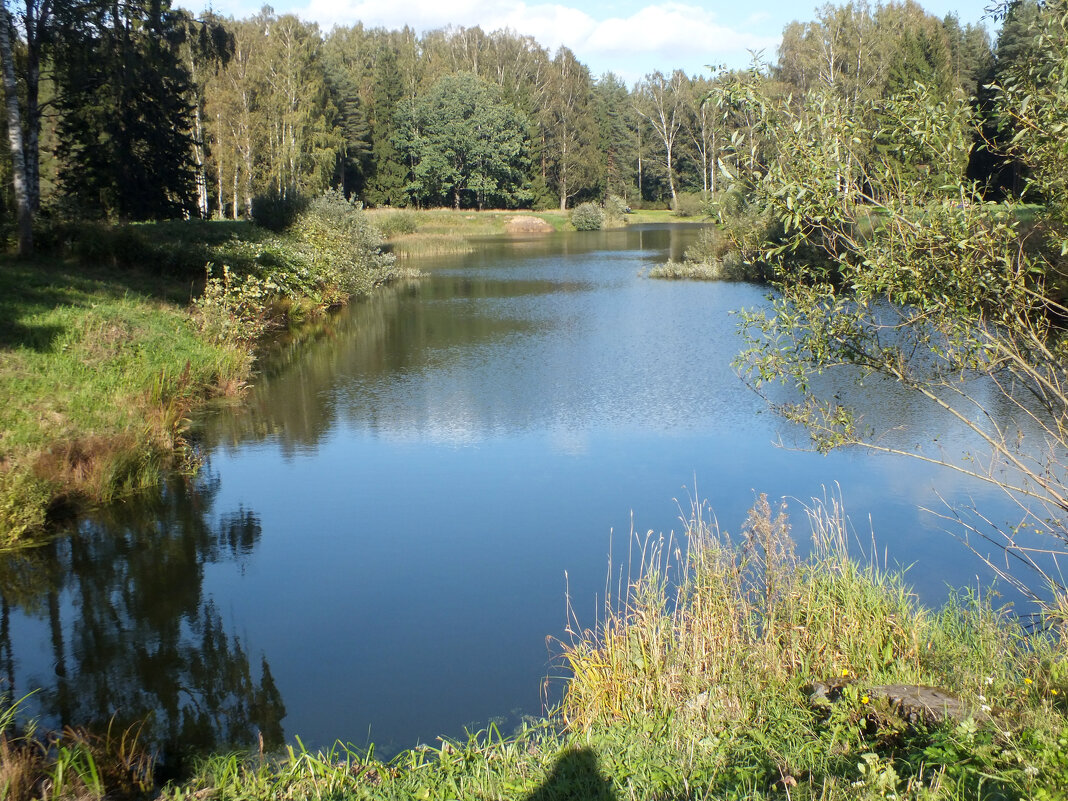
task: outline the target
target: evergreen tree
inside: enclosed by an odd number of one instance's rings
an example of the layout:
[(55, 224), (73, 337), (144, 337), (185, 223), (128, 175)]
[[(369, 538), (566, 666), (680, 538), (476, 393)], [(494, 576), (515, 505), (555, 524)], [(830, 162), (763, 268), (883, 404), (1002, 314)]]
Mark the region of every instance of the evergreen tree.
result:
[(374, 67), (373, 101), (371, 122), (371, 145), (372, 173), (368, 179), (365, 200), (372, 205), (402, 205), (406, 200), (405, 187), (408, 178), (409, 168), (394, 145), (391, 127), (399, 103), (404, 96), (403, 79), (398, 65), (396, 52), (387, 45), (379, 53)]
[(630, 99), (627, 87), (616, 75), (607, 72), (593, 86), (600, 155), (597, 162), (601, 172), (600, 179), (601, 193), (605, 196), (614, 194), (626, 199), (632, 195), (636, 187), (635, 173), (634, 137), (631, 130)]
[(363, 196), (366, 178), (372, 162), (371, 130), (364, 101), (361, 95), (361, 85), (368, 81), (370, 76), (368, 52), (371, 42), (359, 25), (354, 28), (338, 28), (331, 32), (324, 44), (323, 61), (331, 99), (338, 110), (339, 122), (343, 144), (338, 156), (333, 183), (341, 188), (346, 197)]
[(166, 0), (118, 3), (91, 0), (56, 13), (61, 33), (55, 61), (60, 116), (58, 155), (61, 163), (60, 182), (67, 200), (82, 214), (98, 214), (127, 219), (171, 217), (195, 209), (191, 122), (191, 78), (178, 53), (186, 32)]

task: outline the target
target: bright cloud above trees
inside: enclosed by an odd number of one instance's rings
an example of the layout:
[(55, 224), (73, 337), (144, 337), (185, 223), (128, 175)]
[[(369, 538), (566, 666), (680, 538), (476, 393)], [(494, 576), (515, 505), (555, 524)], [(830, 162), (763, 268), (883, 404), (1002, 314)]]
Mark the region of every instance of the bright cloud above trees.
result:
[[(375, 0), (276, 0), (275, 13), (293, 13), (328, 30), (334, 25), (351, 25), (361, 22), (368, 27), (402, 28), (407, 25), (420, 32), (451, 26), (480, 26), (486, 32), (506, 28), (532, 37), (550, 50), (566, 45), (596, 76), (611, 70), (631, 83), (653, 70), (671, 71), (680, 67), (691, 74), (702, 73), (710, 63), (743, 68), (750, 60), (750, 51), (763, 51), (766, 58), (774, 60), (784, 26), (793, 20), (814, 17), (817, 0), (808, 8), (786, 0), (768, 0), (755, 4), (708, 0), (701, 2), (648, 2), (644, 0), (573, 0), (569, 2), (541, 2), (534, 0), (396, 0), (386, 3)], [(979, 22), (989, 0), (924, 0), (919, 4), (938, 17), (952, 11), (959, 15), (962, 23)], [(212, 8), (220, 14), (246, 17), (257, 12), (263, 0), (212, 0)], [(180, 4), (199, 12), (208, 0), (182, 0)]]

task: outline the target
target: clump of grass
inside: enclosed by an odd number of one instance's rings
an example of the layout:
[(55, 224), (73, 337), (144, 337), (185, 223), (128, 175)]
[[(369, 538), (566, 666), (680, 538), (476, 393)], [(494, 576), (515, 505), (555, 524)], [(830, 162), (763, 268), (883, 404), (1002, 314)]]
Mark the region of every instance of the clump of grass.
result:
[[(1048, 684), (1066, 662), (1061, 634), (1030, 636), (1014, 621), (975, 598), (957, 597), (937, 614), (920, 606), (899, 573), (884, 570), (871, 558), (851, 556), (849, 527), (838, 502), (822, 503), (808, 510), (813, 554), (803, 561), (794, 554), (788, 520), (760, 498), (734, 542), (698, 507), (688, 522), (684, 544), (650, 536), (638, 543), (640, 575), (622, 585), (594, 630), (581, 630), (575, 623), (562, 653), (572, 674), (562, 711), (570, 726), (588, 737), (636, 737), (652, 731), (658, 743), (670, 743), (681, 770), (673, 785), (689, 783), (699, 773), (706, 792), (771, 797), (793, 786), (793, 797), (847, 798), (870, 797), (960, 798), (1068, 787), (1056, 777), (1068, 762), (1068, 750), (1050, 746), (1068, 730), (1059, 688)], [(865, 689), (890, 684), (939, 686), (964, 698), (977, 711), (1000, 703), (1013, 710), (984, 727), (971, 720), (926, 731), (912, 727), (891, 704), (870, 699)], [(842, 701), (822, 713), (808, 706), (806, 684), (836, 680), (842, 687)], [(1046, 744), (1027, 754), (1018, 743), (1033, 739)]]
[(68, 727), (57, 733), (40, 732), (31, 720), (21, 731), (17, 725), (21, 701), (3, 703), (0, 713), (0, 792), (5, 801), (74, 801), (146, 798), (155, 788), (155, 759), (141, 741), (142, 724), (135, 724), (121, 731), (111, 723), (99, 734), (82, 728)]
[(721, 263), (702, 263), (686, 261), (680, 262), (669, 260), (669, 261), (651, 268), (648, 273), (648, 277), (657, 279), (680, 280), (700, 280), (711, 281), (724, 280), (724, 274)]
[(474, 252), (474, 246), (469, 240), (459, 234), (451, 233), (414, 233), (395, 237), (391, 241), (391, 251), (399, 259), (421, 258), (448, 255), (460, 255)]
[(669, 261), (650, 270), (648, 274), (650, 278), (685, 280), (731, 281), (751, 281), (762, 280), (763, 272), (759, 267), (744, 262), (739, 252), (731, 249), (729, 242), (717, 229), (709, 227), (702, 230), (697, 239), (686, 251), (682, 262)]
[(569, 684), (563, 713), (570, 723), (587, 730), (593, 723), (683, 707), (701, 696), (701, 704), (732, 720), (752, 711), (756, 689), (772, 680), (785, 688), (818, 677), (863, 674), (868, 681), (915, 681), (918, 677), (918, 630), (923, 615), (897, 576), (881, 572), (875, 564), (860, 566), (847, 556), (841, 517), (820, 517), (814, 547), (820, 558), (806, 563), (796, 559), (785, 514), (774, 515), (763, 497), (748, 517), (737, 546), (697, 509), (687, 526), (685, 547), (661, 540), (642, 543), (643, 571), (616, 606), (609, 606), (597, 632), (586, 632), (565, 648), (564, 655), (575, 678)]

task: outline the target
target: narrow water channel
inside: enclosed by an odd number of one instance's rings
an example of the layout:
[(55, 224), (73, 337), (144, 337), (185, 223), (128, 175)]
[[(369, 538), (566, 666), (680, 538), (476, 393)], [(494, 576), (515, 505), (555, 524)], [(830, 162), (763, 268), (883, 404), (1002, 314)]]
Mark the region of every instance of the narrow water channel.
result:
[[(819, 455), (794, 448), (806, 440), (770, 414), (730, 367), (740, 344), (732, 311), (765, 303), (767, 288), (741, 283), (654, 282), (641, 273), (670, 255), (678, 259), (697, 228), (677, 226), (485, 241), (469, 256), (436, 259), (424, 282), (387, 289), (329, 319), (310, 340), (272, 355), (242, 406), (213, 412), (197, 423), (206, 465), (197, 479), (104, 511), (45, 548), (5, 559), (0, 568), (0, 674), (16, 696), (42, 688), (27, 704), (51, 723), (151, 717), (153, 737), (174, 747), (250, 746), (261, 731), (270, 744), (298, 736), (311, 747), (339, 739), (386, 753), (498, 721), (503, 731), (542, 711), (544, 680), (563, 675), (553, 638), (564, 637), (568, 602), (582, 625), (594, 626), (614, 554), (618, 569), (632, 532), (681, 530), (679, 517), (695, 495), (708, 501), (723, 528), (736, 532), (757, 492), (790, 499), (801, 532), (800, 503), (829, 492), (841, 494), (862, 542), (876, 541), (891, 563), (912, 564), (908, 575), (924, 598), (936, 604), (951, 587), (987, 581), (975, 561), (922, 506), (966, 499), (992, 509), (1000, 500), (989, 490), (910, 460), (860, 452)], [(935, 436), (952, 449), (961, 435), (949, 423), (928, 417), (890, 384), (873, 383), (860, 389), (878, 427), (917, 441)]]

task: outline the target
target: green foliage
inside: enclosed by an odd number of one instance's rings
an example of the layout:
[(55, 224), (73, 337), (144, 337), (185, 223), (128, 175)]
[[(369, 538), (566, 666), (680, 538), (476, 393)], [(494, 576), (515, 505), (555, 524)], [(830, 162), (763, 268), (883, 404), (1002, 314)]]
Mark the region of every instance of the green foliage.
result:
[(47, 505), (51, 501), (52, 491), (48, 485), (24, 469), (7, 469), (0, 472), (0, 544), (9, 545), (17, 542), (27, 535), (38, 532), (44, 527)]
[(539, 117), (545, 136), (542, 156), (549, 182), (559, 203), (560, 211), (566, 210), (569, 199), (590, 193), (597, 180), (598, 142), (592, 84), (588, 69), (578, 61), (569, 49), (561, 47), (553, 60)]
[(420, 204), (446, 201), (457, 210), (463, 205), (481, 208), (488, 204), (514, 205), (524, 199), (524, 170), (528, 162), (525, 123), (511, 107), (501, 101), (497, 89), (469, 72), (442, 77), (419, 101), (398, 110), (394, 144), (413, 164), (408, 193)]
[(178, 216), (193, 207), (193, 186), (190, 88), (192, 79), (178, 52), (186, 32), (167, 2), (114, 4), (99, 0), (75, 5), (59, 3), (56, 9), (55, 79), (59, 114), (57, 146), (65, 206), (74, 217), (104, 216), (138, 220)]
[[(1062, 456), (1068, 424), (1068, 394), (1064, 393), (1068, 346), (1056, 320), (1064, 320), (1064, 217), (1068, 187), (1060, 132), (1066, 106), (1060, 74), (1068, 54), (1063, 2), (1044, 8), (1036, 35), (1040, 58), (1000, 87), (1000, 109), (1015, 131), (1011, 147), (1032, 166), (1032, 185), (1046, 196), (1049, 213), (1038, 225), (1043, 235), (1029, 237), (1013, 206), (985, 204), (965, 173), (976, 125), (969, 104), (920, 84), (892, 98), (872, 100), (858, 113), (828, 89), (811, 90), (803, 106), (765, 98), (762, 124), (778, 156), (738, 178), (748, 184), (753, 206), (769, 210), (783, 226), (783, 235), (753, 248), (753, 257), (775, 266), (781, 291), (770, 313), (744, 316), (750, 346), (737, 362), (754, 386), (775, 379), (793, 386), (797, 399), (775, 405), (786, 417), (807, 426), (818, 450), (853, 444), (910, 454), (923, 443), (897, 445), (875, 442), (856, 408), (819, 392), (816, 375), (844, 365), (893, 379), (924, 402), (968, 426), (981, 444), (978, 453), (938, 459), (952, 468), (994, 485), (1018, 500), (1028, 519), (1021, 526), (1047, 538), (1052, 553), (1068, 554), (1068, 474)], [(1062, 608), (1067, 591), (1052, 561), (1015, 544), (1021, 525), (991, 531), (979, 510), (982, 532), (1018, 560), (987, 560), (990, 568), (1036, 599)], [(971, 379), (987, 379), (1003, 411), (995, 413)], [(981, 530), (961, 511), (961, 537)], [(878, 135), (862, 120), (880, 118)], [(1041, 398), (1037, 408), (1027, 398)]]
[(290, 230), (291, 235), (304, 244), (313, 268), (318, 276), (322, 291), (321, 299), (328, 304), (343, 303), (351, 296), (366, 293), (376, 285), (391, 279), (395, 259), (380, 250), (381, 235), (369, 220), (358, 202), (347, 199), (337, 190), (327, 192), (311, 201), (306, 211), (300, 215)]
[(295, 221), (299, 215), (307, 209), (309, 201), (303, 195), (292, 193), (282, 194), (275, 190), (271, 190), (255, 196), (252, 201), (251, 214), (253, 222), (263, 228), (276, 233), (280, 233), (289, 228)]
[(372, 136), (371, 169), (366, 196), (368, 203), (377, 206), (404, 206), (408, 199), (405, 189), (408, 179), (408, 169), (401, 151), (395, 143), (393, 122), (398, 112), (400, 102), (404, 96), (404, 82), (398, 62), (399, 55), (389, 42), (383, 42), (379, 47), (373, 73)]
[(209, 264), (207, 268), (207, 278), (204, 291), (194, 302), (194, 318), (201, 333), (211, 342), (217, 344), (240, 344), (251, 346), (261, 337), (268, 327), (268, 305), (270, 294), (267, 283), (263, 280), (251, 275), (234, 276), (228, 265), (223, 265), (220, 276), (213, 275), (213, 266)]
[(1045, 201), (1050, 210), (1052, 245), (1060, 249), (1062, 256), (1068, 249), (1068, 156), (1063, 145), (1068, 123), (1068, 7), (1063, 0), (1044, 5), (1028, 29), (1029, 58), (1009, 64), (1002, 75), (995, 99), (1007, 152), (1028, 167), (1026, 190)]
[(673, 212), (675, 216), (682, 218), (703, 217), (708, 216), (708, 200), (702, 193), (694, 192), (681, 192), (678, 196)]
[(720, 230), (710, 227), (702, 230), (695, 241), (685, 252), (683, 262), (669, 261), (650, 270), (649, 278), (682, 280), (735, 281), (764, 281), (764, 271), (758, 266), (746, 263), (738, 250), (732, 248), (731, 240)]
[(729, 255), (738, 265), (748, 265), (753, 273), (763, 272), (765, 265), (760, 250), (768, 244), (782, 241), (783, 228), (773, 209), (764, 203), (754, 194), (748, 194), (738, 185), (716, 195), (710, 205), (717, 221), (718, 236), (711, 234), (696, 244), (692, 260), (713, 259), (725, 259)]
[(600, 230), (605, 222), (605, 215), (603, 210), (598, 205), (588, 202), (579, 205), (571, 212), (570, 219), (572, 225), (578, 231), (585, 231)]

